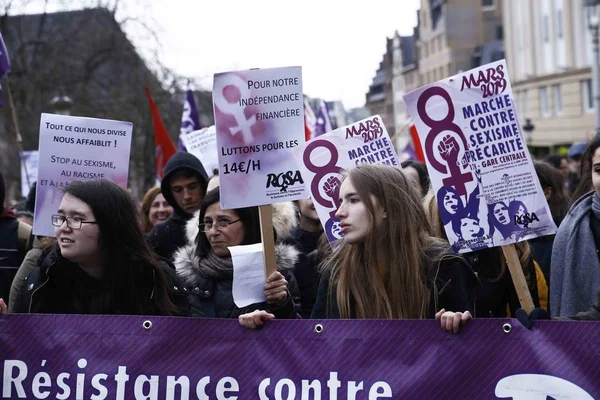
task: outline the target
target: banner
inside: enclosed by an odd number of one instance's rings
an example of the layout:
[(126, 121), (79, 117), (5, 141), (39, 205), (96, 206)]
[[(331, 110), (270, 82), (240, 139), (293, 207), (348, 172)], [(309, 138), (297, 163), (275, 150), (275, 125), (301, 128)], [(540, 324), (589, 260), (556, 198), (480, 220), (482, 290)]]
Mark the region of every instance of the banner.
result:
[(341, 184), (341, 171), (351, 169), (360, 164), (382, 164), (401, 167), (392, 142), (380, 117), (376, 115), (330, 132), (317, 137), (299, 147), (295, 153), (296, 158), (302, 174), (328, 239), (331, 242), (342, 238), (339, 218), (334, 217), (339, 207), (339, 192)]
[(0, 317), (0, 356), (2, 360), (2, 399), (114, 399), (118, 400), (243, 399), (279, 400), (362, 399), (569, 399), (588, 400), (600, 398), (600, 323), (538, 321), (531, 332), (514, 320), (489, 319), (469, 321), (458, 336), (443, 332), (436, 321), (400, 320), (307, 320), (271, 321), (261, 330), (249, 330), (240, 326), (238, 320), (121, 316), (25, 315), (9, 314)]
[(39, 153), (36, 149), (33, 151), (24, 151), (20, 153), (21, 165), (21, 195), (26, 198), (30, 190), (33, 185), (37, 180), (38, 173)]
[(54, 237), (54, 227), (51, 222), (51, 215), (57, 213), (62, 197), (61, 189), (72, 181), (99, 178), (108, 179), (127, 189), (131, 140), (132, 136), (132, 124), (128, 122), (48, 114), (43, 113), (41, 117), (39, 141), (39, 167), (33, 233), (37, 235)]
[(556, 227), (533, 165), (516, 111), (506, 64), (504, 59), (420, 88), (404, 96), (407, 107), (416, 126), (425, 154), (432, 187), (436, 194), (440, 215), (449, 241), (455, 252), (463, 253), (490, 247), (507, 245), (555, 233)]
[(201, 161), (209, 178), (214, 175), (213, 171), (218, 168), (218, 156), (216, 140), (216, 130), (214, 125), (207, 128), (202, 129), (187, 133), (182, 133), (180, 136), (180, 141), (186, 149), (186, 151), (195, 156)]
[(229, 209), (247, 207), (300, 199), (309, 197), (294, 159), (293, 149), (304, 142), (304, 116), (301, 67), (290, 67), (214, 74), (213, 101), (217, 138), (221, 199), (221, 209)]

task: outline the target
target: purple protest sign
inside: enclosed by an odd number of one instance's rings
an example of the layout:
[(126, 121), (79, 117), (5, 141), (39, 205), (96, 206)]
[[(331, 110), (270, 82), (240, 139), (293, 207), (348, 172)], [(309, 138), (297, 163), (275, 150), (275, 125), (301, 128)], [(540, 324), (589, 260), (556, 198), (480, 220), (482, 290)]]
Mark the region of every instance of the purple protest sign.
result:
[(455, 251), (463, 253), (485, 248), (508, 245), (556, 232), (556, 227), (533, 165), (515, 108), (505, 61), (501, 60), (420, 88), (408, 94), (404, 98), (424, 148), (431, 184), (436, 194), (439, 212), (449, 241)]
[(514, 320), (477, 320), (469, 322), (457, 336), (442, 332), (437, 322), (412, 320), (377, 320), (363, 321), (337, 320), (271, 321), (262, 330), (248, 330), (240, 326), (237, 320), (122, 316), (11, 315), (0, 316), (0, 356), (3, 361), (2, 399), (79, 398), (110, 399), (337, 399), (492, 399), (501, 398), (524, 399), (600, 399), (600, 323), (538, 321), (531, 332)]

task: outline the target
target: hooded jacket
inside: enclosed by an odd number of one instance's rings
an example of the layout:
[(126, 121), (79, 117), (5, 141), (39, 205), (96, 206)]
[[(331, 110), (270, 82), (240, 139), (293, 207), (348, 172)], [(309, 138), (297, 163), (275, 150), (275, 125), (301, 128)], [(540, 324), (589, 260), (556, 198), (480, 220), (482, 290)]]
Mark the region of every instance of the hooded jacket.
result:
[[(198, 222), (199, 212), (187, 223), (187, 244), (176, 252), (174, 262), (178, 276), (188, 290), (191, 310), (193, 316), (207, 318), (236, 318), (240, 315), (260, 309), (272, 312), (278, 319), (295, 318), (299, 317), (300, 303), (300, 295), (293, 271), (298, 261), (300, 253), (293, 245), (282, 243), (276, 244), (276, 262), (279, 270), (284, 276), (288, 282), (288, 299), (282, 306), (275, 308), (265, 302), (250, 305), (243, 308), (238, 308), (233, 300), (232, 287), (233, 279), (216, 279), (203, 276), (199, 266), (199, 258), (195, 253), (196, 247), (195, 240), (198, 233)], [(294, 209), (292, 203), (281, 203), (274, 211), (274, 226), (278, 237), (283, 236), (291, 230), (295, 223), (294, 219), (289, 218)]]
[(166, 259), (172, 260), (176, 250), (186, 244), (186, 234), (185, 230), (186, 222), (191, 219), (193, 215), (184, 211), (175, 200), (172, 194), (171, 187), (171, 179), (175, 173), (184, 169), (188, 169), (194, 172), (197, 177), (203, 192), (206, 193), (206, 189), (208, 182), (208, 178), (204, 168), (200, 160), (191, 154), (183, 152), (176, 152), (169, 160), (164, 170), (164, 175), (161, 185), (161, 191), (167, 202), (172, 206), (174, 211), (170, 218), (154, 227), (148, 235), (148, 239), (155, 252), (160, 256)]

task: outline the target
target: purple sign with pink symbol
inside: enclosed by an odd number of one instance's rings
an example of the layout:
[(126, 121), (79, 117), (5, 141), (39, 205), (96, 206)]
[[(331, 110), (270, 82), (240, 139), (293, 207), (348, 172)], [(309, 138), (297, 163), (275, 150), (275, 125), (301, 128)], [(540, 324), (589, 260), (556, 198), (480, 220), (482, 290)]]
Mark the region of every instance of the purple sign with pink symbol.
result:
[(339, 207), (339, 192), (343, 170), (349, 170), (360, 164), (381, 164), (400, 167), (396, 153), (381, 118), (377, 115), (330, 132), (313, 139), (298, 148), (295, 155), (303, 177), (311, 196), (327, 237), (330, 243), (342, 238), (339, 220), (335, 215)]
[(284, 68), (266, 69), (220, 73), (214, 75), (213, 97), (219, 168), (221, 197), (220, 204), (222, 209), (231, 209), (270, 204), (301, 199), (309, 197), (293, 156), (295, 148), (304, 142), (304, 110), (301, 67), (288, 67)]
[(439, 212), (447, 237), (455, 252), (464, 253), (486, 248), (511, 244), (556, 232), (556, 227), (533, 165), (516, 111), (505, 60), (501, 60), (420, 88), (403, 97), (423, 145), (432, 187), (435, 191)]

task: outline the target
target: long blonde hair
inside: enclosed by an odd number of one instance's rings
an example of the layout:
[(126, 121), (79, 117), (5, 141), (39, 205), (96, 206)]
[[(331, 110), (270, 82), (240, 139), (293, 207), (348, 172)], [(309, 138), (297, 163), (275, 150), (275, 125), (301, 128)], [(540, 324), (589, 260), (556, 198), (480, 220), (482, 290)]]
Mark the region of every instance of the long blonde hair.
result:
[[(364, 242), (355, 244), (342, 243), (322, 265), (323, 271), (330, 274), (329, 298), (336, 298), (341, 318), (360, 318), (395, 319), (404, 318), (421, 319), (427, 317), (431, 292), (427, 283), (428, 274), (424, 264), (443, 255), (447, 246), (431, 236), (429, 225), (421, 204), (421, 196), (417, 190), (399, 169), (387, 166), (371, 165), (361, 165), (346, 174), (344, 180), (349, 178), (368, 211), (371, 227)], [(383, 207), (387, 216), (375, 230), (374, 218), (376, 204)]]

